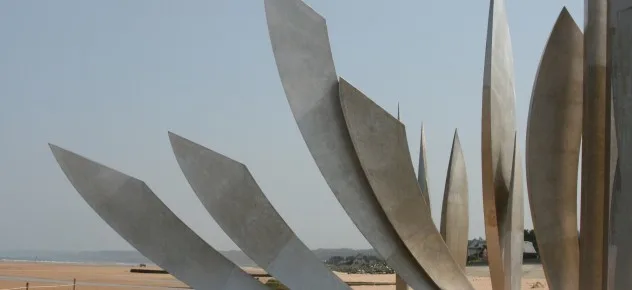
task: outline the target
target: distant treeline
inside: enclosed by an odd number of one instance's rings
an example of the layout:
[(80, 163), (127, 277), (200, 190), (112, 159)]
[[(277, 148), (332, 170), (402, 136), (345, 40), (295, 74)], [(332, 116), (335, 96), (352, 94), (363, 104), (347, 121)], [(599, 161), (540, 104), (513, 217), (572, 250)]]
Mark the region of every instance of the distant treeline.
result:
[(381, 257), (374, 255), (357, 254), (357, 255), (342, 257), (344, 256), (335, 256), (331, 257), (325, 261), (325, 264), (333, 271), (355, 274), (389, 274), (394, 273), (393, 269), (388, 265), (385, 262)]
[[(32, 251), (25, 250), (21, 251), (0, 251), (0, 260), (48, 261), (55, 262), (92, 263), (103, 264), (128, 264), (132, 265), (145, 264), (152, 264), (152, 262), (136, 251)], [(387, 268), (380, 265), (381, 257), (372, 249), (361, 249), (339, 248), (337, 249), (317, 249), (313, 251), (319, 260), (342, 267), (346, 265), (345, 263), (367, 263), (371, 265), (370, 269), (366, 268), (365, 270), (374, 271), (387, 271)], [(220, 251), (224, 256), (238, 265), (244, 267), (256, 267), (257, 265), (242, 252), (238, 250), (230, 250), (228, 251)], [(534, 230), (530, 229), (524, 229), (524, 240), (531, 242), (538, 253), (539, 251)], [(474, 241), (485, 241), (480, 238), (469, 241), (468, 245)]]

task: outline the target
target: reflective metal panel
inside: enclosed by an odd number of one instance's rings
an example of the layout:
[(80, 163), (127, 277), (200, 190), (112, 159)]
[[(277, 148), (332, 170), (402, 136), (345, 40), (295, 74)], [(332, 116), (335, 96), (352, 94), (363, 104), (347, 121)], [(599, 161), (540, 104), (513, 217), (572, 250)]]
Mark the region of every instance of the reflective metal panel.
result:
[(433, 221), (428, 210), (428, 206), (421, 194), (412, 164), (404, 127), (402, 123), (385, 111), (348, 83), (340, 79), (340, 98), (347, 126), (362, 167), (375, 194), (382, 208), (401, 239), (426, 272), (441, 289), (473, 289), (461, 268), (454, 260)]
[(317, 165), (332, 191), (354, 223), (367, 240), (397, 273), (414, 289), (437, 289), (408, 251), (394, 230), (377, 202), (362, 170), (352, 145), (342, 113), (338, 96), (338, 81), (333, 62), (325, 20), (304, 3), (296, 0), (266, 0), (265, 4), (267, 20), (271, 42), (279, 74), (289, 103), (301, 133)]
[(610, 254), (612, 261), (608, 261), (614, 266), (610, 270), (613, 277), (613, 289), (632, 289), (632, 276), (629, 272), (632, 267), (632, 216), (630, 212), (632, 205), (632, 155), (632, 26), (632, 7), (621, 10), (618, 14), (617, 32), (613, 40), (613, 52), (617, 62), (613, 63), (612, 83), (613, 87), (613, 95), (617, 125), (617, 135), (620, 163), (619, 161), (620, 178), (617, 179), (620, 184), (620, 190), (613, 192), (612, 201), (612, 208)]
[(427, 203), (429, 207), (429, 211), (431, 212), (430, 194), (428, 186), (428, 178), (427, 173), (428, 175), (426, 152), (426, 143), (425, 132), (423, 124), (421, 126), (420, 148), (418, 168), (418, 173), (417, 177), (421, 190), (423, 196)]
[(510, 192), (510, 185), (513, 156), (513, 143), (515, 128), (515, 102), (513, 60), (510, 36), (504, 0), (490, 0), (483, 87), (482, 122), (482, 174), (483, 200), (488, 259), (493, 289), (504, 289), (506, 279), (510, 279), (510, 269), (503, 262), (503, 252), (508, 251), (501, 246), (507, 244), (502, 239), (508, 236), (501, 227), (512, 213), (508, 209), (508, 203)]
[(51, 144), (51, 149), (61, 168), (69, 180), (82, 197), (105, 222), (143, 255), (180, 280), (195, 289), (228, 290), (242, 290), (247, 289), (264, 290), (269, 289), (235, 265), (206, 243), (177, 217), (151, 190), (144, 182)]
[(579, 254), (577, 220), (577, 186), (579, 155), (582, 134), (583, 34), (566, 9), (564, 8), (557, 19), (543, 53), (534, 84), (527, 126), (526, 156), (528, 192), (533, 223), (536, 233), (540, 256), (550, 289), (578, 289), (579, 277)]
[(291, 289), (351, 289), (327, 268), (295, 234), (268, 200), (245, 165), (172, 133), (168, 134), (179, 165), (192, 188), (207, 210), (224, 231), (246, 255), (266, 271)]
[(468, 182), (465, 161), (457, 130), (455, 130), (452, 148), (450, 156), (446, 179), (441, 218), (440, 233), (456, 262), (465, 272), (468, 246), (469, 212)]

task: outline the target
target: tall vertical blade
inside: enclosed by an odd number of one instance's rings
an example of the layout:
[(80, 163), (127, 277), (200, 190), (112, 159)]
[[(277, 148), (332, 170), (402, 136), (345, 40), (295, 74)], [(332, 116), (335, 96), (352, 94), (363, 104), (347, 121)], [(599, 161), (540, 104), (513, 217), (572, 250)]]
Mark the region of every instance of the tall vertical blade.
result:
[(422, 194), (428, 205), (429, 211), (431, 213), (430, 193), (428, 186), (428, 176), (426, 152), (426, 143), (425, 132), (423, 124), (421, 126), (420, 148), (418, 168), (418, 174), (417, 179), (422, 192)]
[(605, 247), (607, 238), (606, 231), (609, 216), (608, 211), (610, 176), (610, 134), (611, 130), (610, 101), (610, 88), (607, 74), (608, 0), (584, 0), (584, 66), (582, 134), (581, 195), (581, 209), (579, 247), (580, 252), (579, 289), (584, 290), (602, 289), (607, 286), (605, 282), (604, 270), (607, 259)]
[(183, 282), (195, 289), (224, 290), (242, 290), (246, 289), (265, 290), (265, 286), (243, 271), (207, 244), (178, 218), (149, 188), (144, 182), (102, 165), (54, 145), (49, 145), (59, 165), (76, 190), (100, 217), (114, 230), (142, 254)]
[(426, 272), (441, 289), (473, 289), (462, 269), (455, 261), (436, 227), (428, 211), (428, 206), (421, 194), (412, 163), (403, 124), (393, 117), (348, 83), (341, 78), (340, 83), (340, 98), (344, 115), (351, 139), (361, 164), (376, 197), (391, 223), (404, 243)]
[[(610, 88), (611, 113), (610, 120), (611, 124), (610, 137), (610, 186), (609, 190), (610, 196), (608, 201), (608, 223), (610, 223), (613, 217), (612, 209), (614, 195), (619, 195), (621, 190), (621, 185), (620, 180), (616, 180), (620, 175), (618, 151), (619, 142), (618, 137), (618, 127), (621, 123), (616, 119), (619, 118), (617, 110), (616, 96), (621, 93), (618, 86), (617, 73), (614, 68), (621, 62), (618, 40), (621, 35), (618, 28), (620, 20), (619, 19), (621, 13), (632, 6), (632, 0), (608, 0), (608, 37), (607, 42), (608, 48), (607, 79), (610, 83), (606, 85)], [(608, 272), (608, 289), (613, 289), (614, 261), (617, 257), (614, 257), (615, 252), (609, 249), (606, 254), (608, 257), (608, 267), (606, 271)], [(609, 240), (608, 248), (612, 246), (612, 242), (613, 226), (609, 226), (607, 235)], [(625, 31), (620, 32), (625, 33)]]
[(207, 210), (224, 231), (252, 260), (282, 283), (292, 289), (351, 289), (319, 261), (319, 260), (295, 234), (278, 213), (263, 193), (245, 165), (170, 132), (170, 140), (179, 165), (192, 188)]
[(353, 222), (367, 240), (395, 271), (414, 289), (437, 289), (403, 244), (377, 202), (361, 168), (347, 130), (338, 97), (338, 81), (334, 66), (325, 20), (302, 2), (297, 0), (265, 0), (266, 14), (271, 42), (277, 66), (284, 90), (298, 126), (313, 158), (332, 191)]
[(446, 179), (441, 216), (440, 232), (447, 246), (458, 265), (465, 271), (467, 259), (469, 220), (469, 208), (468, 185), (467, 174), (464, 157), (457, 130), (455, 130), (452, 148), (450, 156)]
[(489, 266), (493, 289), (504, 289), (506, 279), (509, 279), (507, 266), (503, 262), (502, 255), (507, 249), (501, 248), (505, 243), (502, 239), (507, 236), (500, 227), (512, 213), (507, 210), (508, 205), (513, 153), (513, 141), (515, 129), (515, 103), (514, 80), (513, 57), (505, 4), (505, 0), (490, 0), (490, 5), (484, 70), (482, 116), (482, 172), (483, 202)]
[(521, 289), (522, 267), (524, 247), (524, 202), (523, 189), (521, 156), (518, 145), (516, 132), (514, 142), (510, 193), (508, 201), (508, 210), (512, 213), (504, 221), (501, 225), (502, 231), (506, 236), (501, 239), (504, 243), (502, 246), (504, 250), (503, 257), (503, 261), (507, 277), (504, 289)]
[(618, 28), (613, 40), (613, 56), (617, 61), (613, 63), (613, 72), (612, 76), (613, 94), (617, 126), (617, 135), (619, 154), (619, 176), (617, 180), (620, 184), (620, 190), (613, 191), (612, 202), (611, 237), (610, 248), (612, 260), (610, 270), (613, 276), (611, 289), (632, 289), (632, 275), (628, 272), (632, 267), (632, 236), (630, 212), (632, 205), (632, 111), (632, 5), (628, 8), (619, 11), (617, 24)]
[(578, 289), (579, 277), (579, 252), (577, 224), (577, 181), (582, 129), (583, 41), (583, 34), (565, 7), (557, 19), (543, 53), (534, 84), (527, 126), (526, 162), (528, 193), (532, 219), (536, 233), (540, 257), (549, 286), (553, 289)]

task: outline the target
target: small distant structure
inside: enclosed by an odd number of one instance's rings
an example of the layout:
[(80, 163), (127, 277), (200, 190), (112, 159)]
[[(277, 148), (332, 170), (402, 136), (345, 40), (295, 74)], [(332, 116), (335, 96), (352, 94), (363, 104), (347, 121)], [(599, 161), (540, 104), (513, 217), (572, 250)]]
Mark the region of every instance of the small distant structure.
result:
[(523, 244), (523, 259), (526, 260), (535, 260), (539, 259), (539, 256), (532, 242), (528, 241), (524, 241)]
[[(468, 241), (468, 261), (485, 261), (487, 258), (487, 246), (486, 241), (481, 238), (476, 239)], [(539, 260), (539, 255), (532, 242), (528, 241), (523, 241), (523, 260)]]
[(479, 238), (468, 241), (467, 258), (468, 261), (484, 260), (486, 258), (486, 254), (487, 246), (486, 241), (481, 238)]

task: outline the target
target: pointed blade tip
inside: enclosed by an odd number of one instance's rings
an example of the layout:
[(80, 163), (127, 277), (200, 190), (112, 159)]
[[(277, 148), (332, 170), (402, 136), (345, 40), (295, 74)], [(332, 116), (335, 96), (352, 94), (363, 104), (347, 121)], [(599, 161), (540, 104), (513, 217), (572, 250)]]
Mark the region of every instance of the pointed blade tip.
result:
[(206, 155), (206, 158), (209, 158), (217, 160), (220, 159), (230, 160), (232, 162), (238, 163), (245, 167), (244, 164), (214, 150), (195, 142), (171, 132), (169, 132), (170, 139), (172, 146), (172, 148), (178, 160), (182, 157), (188, 156), (197, 152), (201, 152), (200, 156)]
[(64, 149), (59, 146), (56, 145), (51, 143), (48, 143), (48, 145), (51, 150), (55, 155), (58, 152), (68, 151)]
[(48, 143), (49, 149), (52, 151), (53, 155), (56, 155), (57, 152), (61, 150), (61, 148), (60, 147), (55, 145), (51, 143)]
[(171, 131), (168, 131), (168, 136), (169, 138), (172, 143), (176, 140), (184, 139), (182, 137), (176, 134)]
[(195, 146), (201, 146), (181, 136), (170, 131), (168, 133), (173, 152), (175, 153), (177, 158), (180, 155), (184, 154), (189, 150), (185, 150), (185, 148)]
[(567, 5), (564, 5), (561, 11), (562, 14), (570, 14), (566, 6)]
[(63, 159), (62, 158), (62, 154), (63, 154), (68, 151), (54, 144), (50, 143), (48, 143), (50, 149), (58, 165), (63, 167), (62, 164)]
[(51, 143), (48, 143), (50, 149), (53, 155), (59, 164), (60, 165), (64, 162), (66, 157), (69, 156), (73, 158), (86, 159), (86, 158), (78, 154), (66, 149)]
[(563, 24), (565, 25), (569, 25), (566, 23), (570, 23), (575, 24), (576, 27), (577, 25), (577, 24), (567, 8), (564, 6), (560, 12), (557, 19), (555, 24), (554, 25), (554, 30), (558, 26)]

